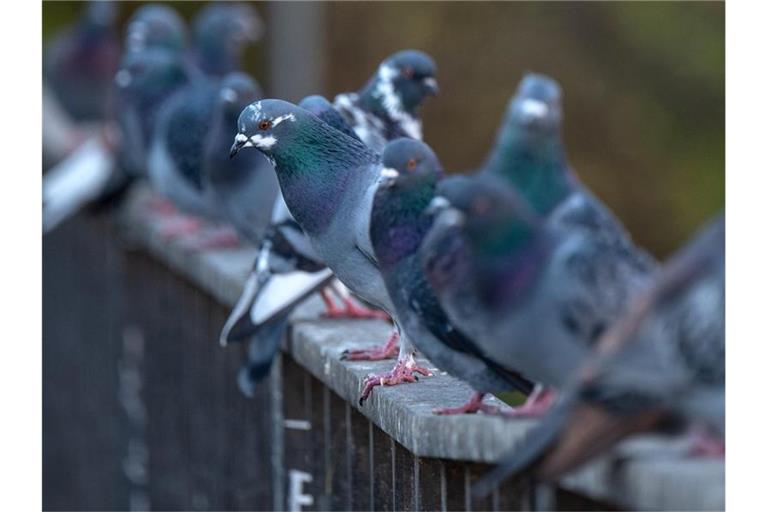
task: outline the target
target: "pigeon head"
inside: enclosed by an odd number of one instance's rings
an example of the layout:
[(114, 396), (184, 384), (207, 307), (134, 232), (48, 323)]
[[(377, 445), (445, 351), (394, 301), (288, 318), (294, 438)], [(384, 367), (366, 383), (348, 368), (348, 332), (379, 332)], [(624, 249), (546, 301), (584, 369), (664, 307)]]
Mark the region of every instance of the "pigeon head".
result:
[[(241, 72), (233, 72), (226, 75), (222, 80), (220, 84), (218, 100), (220, 106), (227, 117), (236, 120), (245, 107), (264, 95), (259, 85), (252, 77), (245, 73)], [(234, 121), (232, 126), (235, 126)]]
[(114, 77), (121, 94), (137, 93), (149, 97), (161, 95), (173, 90), (178, 86), (186, 82), (188, 78), (186, 66), (180, 54), (157, 48), (151, 48), (144, 51), (126, 53), (120, 68)]
[(330, 126), (349, 136), (359, 140), (359, 138), (345, 120), (327, 99), (319, 95), (310, 95), (301, 100), (299, 106), (315, 115), (321, 120)]
[(443, 172), (441, 164), (432, 149), (426, 144), (418, 140), (407, 138), (402, 138), (391, 141), (386, 145), (382, 154), (382, 169), (383, 185), (396, 188), (407, 187), (412, 184), (421, 183), (436, 183), (442, 176)]
[(255, 102), (245, 108), (240, 115), (238, 121), (238, 130), (229, 156), (235, 156), (241, 149), (252, 147), (259, 150), (272, 160), (279, 159), (293, 169), (306, 169), (320, 160), (329, 161), (334, 160), (342, 163), (357, 159), (362, 154), (368, 157), (371, 152), (360, 142), (332, 128), (304, 109), (286, 101), (274, 99), (268, 99)]
[(163, 48), (174, 51), (182, 51), (186, 46), (186, 27), (184, 21), (174, 9), (165, 5), (155, 4), (148, 4), (138, 9), (133, 15), (129, 21), (126, 29), (125, 46), (129, 52), (136, 52), (151, 48)]
[[(422, 261), (438, 294), (455, 288), (457, 279), (469, 280), (480, 301), (490, 307), (507, 304), (528, 288), (543, 260), (539, 221), (526, 204), (513, 190), (495, 181), (472, 179), (463, 180), (451, 190), (444, 187), (430, 208), (437, 212), (428, 246), (426, 241)], [(465, 288), (462, 293), (468, 293), (469, 288)]]
[(434, 152), (425, 143), (409, 138), (401, 138), (387, 143), (382, 154), (382, 166), (380, 183), (374, 197), (370, 223), (370, 238), (378, 261), (383, 271), (390, 269), (405, 257), (415, 254), (431, 223), (431, 218), (423, 213), (434, 196), (435, 187), (442, 174), (442, 168)]
[(237, 69), (242, 51), (247, 44), (257, 42), (263, 36), (263, 24), (255, 9), (246, 3), (214, 2), (202, 9), (195, 19), (194, 24), (194, 35), (201, 66), (204, 71), (211, 74), (222, 75), (230, 71)]
[(488, 173), (502, 178), (513, 185), (539, 215), (546, 215), (572, 191), (575, 182), (568, 166), (560, 131), (562, 122), (561, 93), (559, 85), (553, 80), (543, 75), (528, 74), (522, 80), (515, 95), (510, 102), (493, 148), (484, 167)]
[(507, 123), (518, 129), (534, 134), (543, 133), (547, 134), (559, 131), (562, 120), (562, 110), (561, 103), (562, 95), (560, 86), (552, 79), (544, 75), (529, 73), (523, 78), (518, 87), (516, 94), (510, 102), (507, 113)]
[(384, 60), (362, 94), (378, 102), (392, 119), (398, 120), (403, 114), (413, 115), (426, 97), (437, 94), (439, 90), (435, 76), (437, 68), (432, 58), (423, 52), (415, 50), (405, 50), (396, 53)]

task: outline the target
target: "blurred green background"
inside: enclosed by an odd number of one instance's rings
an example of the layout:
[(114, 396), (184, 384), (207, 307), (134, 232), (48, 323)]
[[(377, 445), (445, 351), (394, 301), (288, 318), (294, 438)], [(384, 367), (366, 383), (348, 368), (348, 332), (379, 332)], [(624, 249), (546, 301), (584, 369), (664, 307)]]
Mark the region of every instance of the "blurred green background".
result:
[[(425, 140), (435, 149), (448, 170), (462, 171), (480, 165), (491, 144), (504, 109), (524, 71), (545, 72), (560, 81), (565, 93), (565, 137), (571, 162), (581, 179), (617, 213), (639, 243), (660, 257), (668, 255), (700, 224), (724, 206), (725, 64), (725, 3), (707, 2), (507, 2), (391, 2), (387, 3), (335, 2), (322, 5), (322, 31), (323, 79), (318, 91), (330, 97), (340, 92), (358, 89), (387, 54), (409, 46), (429, 52), (438, 62), (441, 96), (424, 107)], [(43, 2), (43, 34), (45, 39), (75, 19), (82, 6), (79, 2)], [(272, 33), (260, 46), (247, 51), (244, 67), (267, 85), (270, 47), (277, 40)], [(199, 8), (201, 2), (171, 2), (189, 20)], [(263, 3), (257, 5), (269, 28), (275, 10)], [(121, 20), (125, 21), (141, 2), (122, 3)], [(280, 91), (267, 88), (270, 95), (281, 97)], [(284, 66), (302, 66), (293, 60)]]

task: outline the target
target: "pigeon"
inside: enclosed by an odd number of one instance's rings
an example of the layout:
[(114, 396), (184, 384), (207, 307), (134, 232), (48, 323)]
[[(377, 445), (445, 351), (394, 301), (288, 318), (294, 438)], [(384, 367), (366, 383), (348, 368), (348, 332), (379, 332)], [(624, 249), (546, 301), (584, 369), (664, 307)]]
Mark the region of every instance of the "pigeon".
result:
[(595, 349), (594, 356), (587, 361), (553, 410), (530, 434), (519, 450), (503, 458), (501, 463), (472, 490), (477, 494), (485, 494), (508, 475), (525, 472), (543, 480), (553, 480), (603, 452), (630, 434), (660, 428), (665, 420), (683, 418), (707, 429), (709, 442), (707, 449), (719, 444), (719, 454), (724, 453), (725, 405), (724, 265), (725, 253), (725, 222), (722, 214), (667, 262), (647, 291), (636, 298), (628, 312), (602, 336)]
[[(556, 388), (565, 384), (587, 355), (601, 334), (623, 313), (632, 297), (646, 287), (652, 274), (638, 270), (623, 248), (616, 246), (612, 237), (586, 229), (563, 229), (555, 212), (542, 219), (517, 191), (492, 178), (464, 179), (463, 186), (441, 191), (441, 207), (420, 249), (421, 260), (429, 282), (452, 323), (474, 341), (480, 351), (503, 368), (518, 372), (532, 381)], [(567, 210), (578, 209), (571, 202), (585, 202), (584, 195), (575, 194), (559, 207)]]
[(49, 232), (84, 206), (97, 200), (108, 203), (114, 198), (120, 197), (132, 180), (145, 175), (148, 156), (148, 148), (158, 111), (165, 101), (190, 80), (188, 69), (181, 53), (173, 52), (160, 48), (148, 48), (144, 50), (126, 53), (115, 77), (116, 91), (116, 119), (119, 130), (119, 137), (115, 137), (109, 127), (81, 147), (65, 161), (47, 173), (43, 183), (43, 231)]
[(151, 47), (141, 51), (128, 52), (115, 78), (118, 89), (118, 121), (121, 131), (120, 164), (130, 177), (143, 177), (147, 171), (150, 147), (157, 123), (166, 103), (179, 92), (189, 85), (191, 78), (182, 53), (171, 51), (161, 48)]
[(108, 99), (120, 58), (120, 42), (115, 29), (117, 3), (102, 1), (92, 1), (87, 3), (82, 16), (71, 29), (56, 35), (48, 45), (44, 56), (43, 71), (44, 83), (69, 117), (75, 121), (102, 121), (107, 115)]
[(238, 131), (231, 151), (233, 156), (245, 148), (256, 148), (273, 162), (285, 203), (322, 260), (342, 283), (363, 300), (387, 312), (396, 324), (391, 338), (402, 338), (396, 367), (386, 374), (369, 376), (364, 385), (366, 389), (372, 383), (390, 385), (418, 380), (417, 374), (431, 375), (428, 369), (418, 366), (412, 344), (403, 332), (388, 294), (371, 246), (368, 227), (373, 196), (381, 178), (380, 156), (362, 143), (329, 126), (307, 111), (285, 101), (270, 99), (254, 103), (243, 111), (238, 122)]
[(249, 153), (237, 159), (230, 159), (231, 133), (237, 126), (237, 120), (241, 111), (249, 104), (262, 97), (261, 89), (254, 79), (242, 72), (231, 72), (222, 79), (217, 91), (209, 128), (205, 136), (202, 160), (202, 183), (204, 202), (210, 205), (216, 216), (230, 223), (241, 237), (255, 245), (260, 243), (270, 223), (272, 209), (279, 185), (268, 161), (257, 153)]
[(428, 96), (437, 94), (439, 90), (435, 76), (437, 67), (431, 57), (421, 51), (413, 50), (403, 50), (392, 55), (381, 63), (376, 73), (358, 93), (342, 93), (334, 98), (334, 105), (363, 142), (376, 152), (380, 153), (387, 141), (402, 137), (422, 139), (422, 124), (418, 114), (418, 110), (424, 99)]
[[(494, 147), (481, 169), (472, 176), (459, 176), (446, 179), (438, 186), (437, 194), (442, 200), (457, 201), (469, 210), (474, 188), (480, 194), (483, 187), (511, 188), (517, 198), (527, 204), (532, 213), (545, 221), (545, 232), (556, 233), (555, 237), (570, 238), (577, 232), (596, 247), (604, 247), (617, 266), (617, 280), (628, 283), (630, 295), (655, 271), (657, 264), (646, 252), (634, 245), (629, 235), (618, 219), (582, 185), (568, 164), (561, 135), (562, 116), (560, 87), (553, 79), (542, 75), (528, 74), (522, 80), (515, 95), (511, 101)], [(518, 409), (519, 414), (537, 415), (542, 413), (554, 398), (550, 390), (537, 390), (525, 407)], [(608, 298), (610, 304), (621, 309), (627, 300), (620, 293), (615, 302)], [(465, 318), (463, 322), (473, 322), (473, 319)], [(525, 375), (534, 380), (538, 380), (531, 375)], [(466, 332), (474, 339), (473, 332)]]
[(172, 8), (166, 5), (153, 3), (142, 6), (135, 11), (129, 20), (126, 26), (124, 48), (127, 53), (140, 52), (150, 48), (159, 48), (174, 52), (184, 53), (187, 49), (187, 41), (188, 37), (186, 25), (180, 15)]
[[(279, 190), (271, 214), (271, 223), (259, 246), (257, 260), (245, 284), (243, 292), (224, 325), (219, 340), (221, 345), (252, 339), (248, 354), (248, 364), (240, 371), (238, 382), (241, 389), (247, 396), (251, 396), (257, 383), (268, 374), (272, 361), (287, 327), (287, 319), (294, 306), (313, 293), (331, 287), (338, 291), (332, 272), (326, 267), (289, 211)], [(357, 136), (328, 100), (317, 94), (303, 99), (299, 105), (333, 128), (357, 140)], [(336, 306), (325, 291), (323, 297), (332, 312)], [(254, 151), (253, 156), (266, 161), (263, 155)], [(239, 155), (235, 162), (247, 155)], [(348, 306), (355, 305), (349, 300)]]
[(485, 358), (472, 341), (451, 324), (427, 282), (418, 257), (418, 249), (432, 222), (431, 216), (425, 211), (434, 197), (435, 189), (442, 175), (442, 168), (436, 156), (429, 146), (415, 139), (401, 138), (387, 144), (382, 155), (383, 180), (374, 197), (371, 213), (370, 236), (375, 256), (403, 329), (419, 350), (441, 369), (468, 382), (477, 392), (463, 408), (438, 410), (441, 414), (483, 412), (495, 412), (495, 407), (484, 405), (482, 401), (483, 394), (516, 389), (528, 395), (533, 389), (533, 384), (515, 373), (501, 370)]
[[(277, 310), (288, 311), (314, 292), (332, 284), (332, 276), (289, 211), (279, 190), (273, 210), (271, 226), (260, 246), (259, 255), (242, 294), (224, 326), (220, 338), (221, 345), (244, 340), (250, 337), (259, 338), (256, 334), (263, 322), (267, 321)], [(327, 99), (319, 95), (310, 95), (301, 100), (299, 106), (316, 116), (328, 125), (356, 140), (360, 140), (341, 115)], [(353, 303), (337, 286), (333, 286), (334, 293), (341, 294), (345, 305), (345, 310), (339, 310), (327, 293), (322, 294), (330, 317), (345, 317), (376, 318), (375, 312), (369, 312)], [(288, 277), (292, 286), (276, 285)], [(282, 292), (288, 289), (296, 293), (292, 296)], [(300, 283), (306, 283), (307, 289), (300, 287)], [(268, 300), (266, 296), (275, 295), (274, 299)], [(280, 293), (266, 291), (279, 289)]]
[(193, 23), (195, 61), (202, 72), (210, 76), (217, 76), (222, 77), (231, 72), (240, 70), (240, 63), (242, 51), (247, 44), (256, 42), (261, 39), (263, 32), (263, 24), (255, 9), (250, 5), (245, 3), (225, 2), (215, 2), (207, 5), (199, 11)]

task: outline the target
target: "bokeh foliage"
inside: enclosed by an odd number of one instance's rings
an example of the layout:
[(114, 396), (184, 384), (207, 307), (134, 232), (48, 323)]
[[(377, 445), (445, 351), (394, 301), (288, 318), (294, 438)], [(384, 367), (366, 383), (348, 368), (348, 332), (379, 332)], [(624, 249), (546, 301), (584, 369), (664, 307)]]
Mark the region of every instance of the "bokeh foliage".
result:
[[(412, 47), (427, 51), (438, 61), (441, 96), (424, 107), (425, 137), (450, 171), (468, 170), (480, 164), (492, 142), (503, 110), (525, 70), (548, 73), (561, 83), (565, 92), (565, 136), (571, 162), (582, 180), (618, 214), (640, 244), (660, 256), (668, 255), (701, 223), (724, 206), (725, 60), (725, 3), (697, 2), (338, 2), (326, 4), (328, 70), (323, 94), (329, 95), (360, 87), (383, 57), (401, 48)], [(78, 2), (43, 2), (43, 32), (45, 37), (76, 17)], [(261, 78), (267, 48), (248, 53), (246, 68)], [(172, 2), (188, 20), (199, 7), (200, 2)], [(140, 3), (125, 3), (120, 12), (124, 21)], [(268, 8), (260, 7), (269, 30)]]

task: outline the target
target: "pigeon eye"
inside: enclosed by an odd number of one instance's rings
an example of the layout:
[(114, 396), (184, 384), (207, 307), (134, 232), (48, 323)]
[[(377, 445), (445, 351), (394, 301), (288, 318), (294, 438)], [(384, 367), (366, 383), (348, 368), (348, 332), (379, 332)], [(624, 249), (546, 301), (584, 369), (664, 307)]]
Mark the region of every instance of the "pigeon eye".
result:
[(402, 69), (402, 73), (404, 77), (409, 79), (414, 77), (414, 70), (411, 66), (407, 66)]
[(408, 160), (406, 165), (408, 170), (411, 171), (412, 171), (416, 168), (417, 164), (417, 163), (416, 159), (412, 158)]
[(268, 129), (271, 127), (272, 123), (268, 120), (263, 120), (258, 123), (258, 128), (263, 131)]

